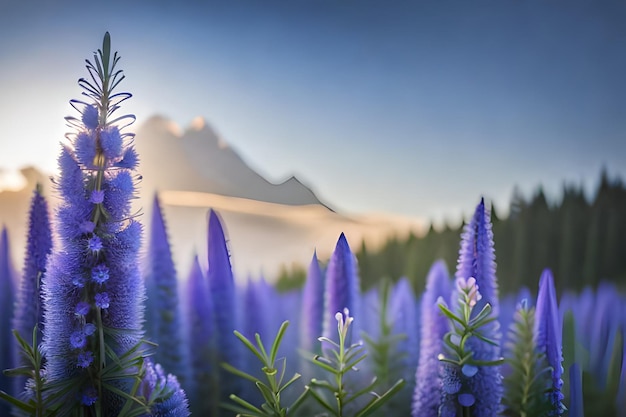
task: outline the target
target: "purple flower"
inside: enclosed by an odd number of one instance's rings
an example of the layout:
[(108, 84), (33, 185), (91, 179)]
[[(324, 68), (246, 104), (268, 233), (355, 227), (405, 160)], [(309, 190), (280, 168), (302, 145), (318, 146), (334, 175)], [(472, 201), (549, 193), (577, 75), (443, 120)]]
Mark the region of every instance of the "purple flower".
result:
[(113, 162), (120, 158), (122, 156), (123, 146), (122, 138), (119, 130), (117, 126), (109, 126), (100, 132), (101, 147), (105, 157), (110, 161)]
[(175, 376), (171, 374), (166, 375), (162, 367), (158, 364), (153, 364), (150, 359), (145, 359), (144, 364), (144, 377), (140, 391), (144, 397), (152, 399), (150, 406), (150, 414), (144, 417), (187, 417), (191, 414), (188, 409), (188, 403), (185, 392), (181, 389), (180, 385)]
[[(209, 290), (214, 308), (215, 328), (214, 338), (217, 354), (216, 363), (226, 362), (236, 367), (240, 367), (241, 361), (240, 344), (233, 333), (237, 326), (237, 320), (235, 302), (235, 289), (233, 273), (231, 268), (229, 252), (221, 222), (216, 212), (210, 209), (208, 225), (208, 274)], [(229, 373), (224, 370), (220, 369), (219, 373), (221, 393), (221, 401), (227, 401), (231, 393), (239, 393), (241, 387), (239, 378), (235, 378)]]
[(189, 382), (186, 387), (190, 402), (193, 415), (212, 415), (213, 411), (218, 400), (215, 392), (211, 392), (207, 395), (206, 387), (211, 383), (213, 371), (218, 365), (213, 359), (215, 353), (213, 343), (214, 338), (213, 305), (212, 299), (209, 295), (208, 286), (199, 264), (197, 256), (194, 256), (190, 273), (186, 286), (186, 321), (188, 328), (188, 345), (190, 349), (191, 381), (191, 390)]
[[(438, 306), (438, 300), (445, 299), (447, 300), (451, 292), (451, 283), (447, 269), (443, 261), (437, 261), (432, 266), (428, 274), (426, 284), (426, 290), (422, 298), (420, 319), (421, 323), (419, 358), (416, 375), (416, 384), (412, 406), (412, 417), (437, 417), (441, 401), (441, 395), (442, 383), (440, 373), (440, 363), (437, 356), (443, 351), (443, 337), (449, 331), (448, 322)], [(449, 380), (445, 386), (449, 391), (451, 386)]]
[(319, 353), (319, 346), (318, 337), (322, 334), (324, 311), (324, 277), (322, 273), (316, 253), (314, 253), (308, 269), (307, 277), (302, 292), (302, 312), (300, 326), (300, 346), (302, 350)]
[[(582, 372), (578, 364), (575, 362), (569, 367), (570, 389), (570, 399), (568, 415), (570, 417), (584, 417), (583, 397)], [(626, 362), (623, 362), (622, 369), (622, 374), (626, 368)], [(618, 391), (619, 392), (625, 392), (624, 390)]]
[(396, 349), (399, 354), (404, 356), (400, 363), (402, 366), (402, 378), (411, 382), (411, 389), (413, 384), (419, 356), (419, 337), (416, 306), (416, 302), (410, 282), (406, 278), (402, 278), (396, 284), (392, 290), (388, 307), (389, 313), (388, 317), (393, 326), (393, 334), (402, 335), (406, 335), (406, 339), (399, 341)]
[(98, 284), (104, 284), (109, 278), (109, 269), (106, 265), (102, 264), (99, 264), (92, 269), (91, 274), (91, 280)]
[[(41, 191), (41, 187), (37, 186), (33, 194), (30, 207), (27, 243), (23, 272), (16, 298), (17, 298), (14, 310), (13, 326), (26, 341), (30, 341), (33, 330), (38, 325), (37, 341), (41, 343), (41, 335), (43, 312), (40, 289), (42, 280), (46, 272), (46, 261), (52, 250), (52, 239), (47, 202)], [(19, 349), (15, 349), (13, 366), (19, 366), (27, 365)], [(25, 378), (15, 378), (14, 384), (15, 392), (21, 392), (26, 382)]]
[(91, 169), (94, 167), (94, 160), (96, 156), (97, 151), (95, 137), (95, 132), (83, 131), (78, 134), (75, 141), (75, 155), (76, 161), (86, 168)]
[(85, 332), (81, 329), (82, 330), (77, 330), (73, 332), (70, 336), (70, 344), (73, 350), (74, 349), (81, 349), (85, 347), (87, 342), (86, 336)]
[[(347, 308), (351, 312), (354, 317), (360, 317), (361, 310), (360, 306), (359, 287), (359, 279), (357, 273), (357, 268), (356, 259), (351, 250), (344, 234), (342, 233), (339, 238), (334, 251), (329, 261), (326, 273), (326, 279), (323, 336), (332, 340), (336, 339), (336, 322), (335, 315)], [(359, 327), (354, 325), (350, 327), (353, 340), (347, 339), (348, 343), (355, 343), (359, 335)]]
[[(137, 351), (131, 350), (141, 346), (144, 289), (138, 266), (138, 254), (141, 243), (141, 226), (133, 217), (131, 211), (135, 174), (127, 168), (113, 167), (114, 161), (104, 151), (100, 132), (112, 128), (111, 120), (107, 120), (118, 107), (119, 102), (106, 101), (112, 96), (111, 87), (117, 85), (121, 71), (115, 69), (119, 59), (118, 55), (110, 56), (110, 39), (107, 33), (101, 50), (95, 54), (96, 65), (89, 62), (87, 66), (91, 76), (80, 81), (87, 95), (98, 108), (100, 117), (95, 119), (93, 110), (84, 108), (82, 121), (71, 117), (67, 119), (78, 131), (68, 135), (72, 143), (62, 149), (59, 159), (60, 175), (56, 182), (62, 200), (58, 209), (59, 239), (60, 247), (50, 257), (43, 284), (44, 330), (42, 349), (46, 357), (45, 374), (56, 406), (61, 404), (72, 409), (71, 414), (85, 414), (84, 406), (96, 406), (99, 415), (118, 415), (126, 400), (116, 392), (132, 392), (132, 376), (140, 371), (134, 367), (120, 370), (110, 369), (119, 366), (110, 356), (132, 355), (125, 360), (135, 363), (145, 354), (141, 348)], [(129, 93), (114, 93), (117, 100), (130, 97)], [(55, 396), (57, 387), (70, 387)], [(133, 116), (121, 116), (114, 120), (133, 119)], [(122, 143), (121, 156), (127, 150)], [(106, 384), (99, 385), (106, 374)], [(116, 379), (112, 375), (125, 375)], [(111, 83), (104, 83), (103, 76)]]
[[(482, 296), (476, 303), (473, 309), (474, 314), (479, 313), (487, 303), (491, 305), (491, 315), (497, 318), (499, 313), (498, 286), (496, 276), (495, 254), (490, 212), (485, 206), (482, 198), (470, 222), (466, 226), (463, 233), (456, 274), (457, 278), (466, 280), (473, 276)], [(500, 366), (481, 366), (475, 376), (469, 379), (468, 389), (476, 398), (473, 417), (492, 417), (498, 415), (503, 390)], [(483, 335), (498, 345), (493, 345), (474, 337), (468, 340), (467, 346), (473, 353), (473, 358), (477, 360), (492, 361), (500, 359), (501, 351), (499, 344), (501, 339), (501, 335), (498, 320), (482, 327)]]
[(78, 315), (84, 316), (88, 314), (91, 308), (90, 304), (84, 301), (81, 301), (76, 305), (75, 312)]
[(91, 351), (83, 351), (78, 354), (77, 361), (77, 365), (81, 368), (86, 368), (90, 366), (93, 362), (94, 359), (93, 354)]
[(551, 271), (547, 269), (544, 270), (540, 279), (535, 315), (536, 319), (534, 332), (537, 349), (546, 355), (548, 363), (552, 368), (552, 384), (550, 396), (551, 402), (553, 408), (551, 414), (555, 416), (561, 415), (564, 409), (562, 402), (564, 397), (561, 391), (563, 382), (561, 378), (563, 370), (562, 367), (562, 327), (558, 309), (553, 277)]
[(107, 292), (103, 292), (101, 293), (96, 293), (95, 296), (95, 303), (96, 307), (103, 309), (108, 309), (110, 304), (110, 300), (109, 296)]
[(155, 194), (153, 203), (150, 240), (149, 240), (147, 264), (145, 268), (145, 280), (148, 293), (147, 323), (148, 335), (151, 340), (158, 343), (159, 347), (154, 356), (154, 361), (158, 362), (168, 371), (176, 372), (179, 379), (183, 384), (188, 378), (189, 370), (187, 353), (183, 339), (182, 322), (179, 311), (178, 280), (167, 235), (166, 226), (158, 198)]
[(127, 147), (124, 152), (121, 160), (114, 164), (115, 167), (130, 169), (135, 169), (139, 162), (139, 158), (136, 151), (133, 147)]
[(96, 129), (98, 125), (98, 108), (94, 105), (87, 105), (83, 110), (82, 117), (82, 121), (86, 128), (92, 130)]
[(102, 242), (99, 236), (95, 235), (93, 235), (89, 240), (88, 238), (87, 245), (88, 249), (93, 252), (98, 252), (102, 250), (103, 246)]
[[(6, 227), (3, 227), (0, 239), (0, 369), (6, 369), (12, 366), (14, 358), (14, 339), (11, 333), (11, 317), (13, 312), (14, 284), (14, 272), (11, 259), (10, 247), (8, 233)], [(6, 390), (10, 390), (8, 377), (0, 372), (0, 389)], [(9, 415), (8, 407), (0, 403), (0, 415)], [(32, 326), (29, 331), (25, 336), (27, 341), (33, 330)]]
[(102, 190), (95, 190), (91, 192), (90, 202), (94, 204), (99, 204), (103, 202), (104, 200), (104, 191)]

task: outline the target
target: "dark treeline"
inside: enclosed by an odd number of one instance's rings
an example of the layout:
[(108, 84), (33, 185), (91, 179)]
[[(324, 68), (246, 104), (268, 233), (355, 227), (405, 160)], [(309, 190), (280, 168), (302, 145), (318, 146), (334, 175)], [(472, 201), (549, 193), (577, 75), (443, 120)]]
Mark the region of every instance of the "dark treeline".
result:
[[(536, 288), (542, 270), (547, 267), (553, 270), (558, 293), (568, 289), (579, 291), (587, 285), (594, 287), (602, 280), (614, 281), (619, 287), (626, 289), (626, 189), (620, 179), (611, 179), (603, 170), (599, 185), (591, 201), (586, 198), (582, 187), (564, 186), (562, 201), (551, 204), (540, 188), (528, 201), (518, 191), (513, 194), (508, 218), (500, 218), (492, 207), (492, 217), (498, 276), (501, 292), (505, 294), (513, 292), (524, 286), (532, 290)], [(447, 227), (443, 230), (438, 231), (431, 227), (425, 236), (419, 237), (412, 234), (403, 239), (392, 238), (378, 251), (370, 251), (364, 242), (356, 252), (362, 287), (366, 290), (376, 285), (383, 278), (389, 278), (394, 281), (404, 276), (410, 280), (418, 294), (423, 291), (428, 270), (436, 259), (444, 259), (451, 273), (456, 269), (459, 247), (459, 241), (463, 226), (456, 228)], [(278, 288), (295, 287), (304, 280), (304, 270), (295, 267), (290, 270), (285, 268), (278, 281)]]

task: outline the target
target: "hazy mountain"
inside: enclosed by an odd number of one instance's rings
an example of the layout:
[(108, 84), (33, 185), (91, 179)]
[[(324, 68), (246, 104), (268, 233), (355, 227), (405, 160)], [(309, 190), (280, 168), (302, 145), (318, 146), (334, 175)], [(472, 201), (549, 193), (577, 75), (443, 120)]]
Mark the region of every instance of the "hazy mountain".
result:
[(281, 184), (272, 184), (249, 167), (241, 157), (224, 141), (216, 133), (202, 118), (196, 118), (188, 129), (183, 131), (173, 122), (159, 116), (148, 119), (137, 131), (135, 143), (141, 159), (140, 170), (143, 177), (142, 189), (152, 194), (154, 190), (173, 190), (206, 192), (229, 196), (290, 205), (321, 204), (313, 192), (293, 176)]
[[(138, 172), (142, 176), (135, 207), (141, 214), (139, 219), (148, 227), (154, 192), (160, 193), (173, 253), (181, 278), (185, 278), (194, 252), (198, 253), (202, 263), (206, 264), (206, 214), (211, 207), (220, 213), (227, 231), (234, 269), (240, 280), (263, 273), (268, 280), (274, 277), (280, 265), (295, 262), (307, 265), (316, 249), (320, 259), (328, 259), (340, 234), (344, 232), (355, 251), (363, 240), (367, 240), (369, 248), (380, 244), (390, 235), (405, 235), (411, 230), (418, 232), (422, 230), (423, 221), (384, 214), (354, 215), (334, 212), (320, 202), (313, 192), (293, 177), (281, 184), (272, 184), (256, 173), (202, 120), (198, 119), (184, 132), (175, 124), (162, 117), (152, 117), (137, 129), (135, 142), (141, 161)], [(12, 249), (17, 269), (21, 269), (24, 252), (29, 202), (37, 182), (41, 183), (48, 198), (52, 212), (59, 201), (48, 177), (34, 168), (25, 168), (21, 172), (26, 184), (21, 190), (0, 190), (0, 221), (9, 227)], [(146, 235), (151, 232), (146, 226)]]

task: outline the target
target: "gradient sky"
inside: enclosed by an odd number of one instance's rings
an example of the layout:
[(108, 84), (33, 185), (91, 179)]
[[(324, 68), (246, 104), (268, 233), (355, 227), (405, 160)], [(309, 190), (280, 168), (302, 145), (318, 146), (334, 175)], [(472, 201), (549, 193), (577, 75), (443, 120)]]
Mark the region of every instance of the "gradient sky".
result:
[(534, 1), (271, 1), (243, 0), (228, 2), (43, 2), (35, 8), (32, 2), (0, 1), (0, 167), (11, 169), (34, 163), (52, 172), (65, 128), (63, 117), (72, 113), (67, 101), (80, 95), (77, 79), (87, 75), (83, 64), (101, 44), (103, 33), (109, 31), (127, 77), (121, 86), (135, 96), (124, 108), (137, 116), (139, 123), (158, 112), (185, 127), (195, 116), (202, 115), (251, 166), (272, 181), (279, 182), (294, 174), (334, 208), (350, 212), (389, 212), (408, 216), (455, 220), (470, 213), (481, 196), (492, 199), (500, 210), (507, 208), (515, 183), (529, 196), (540, 183), (555, 197), (564, 182), (583, 184), (592, 191), (603, 165), (611, 175), (626, 178), (626, 5), (623, 1), (554, 2)]

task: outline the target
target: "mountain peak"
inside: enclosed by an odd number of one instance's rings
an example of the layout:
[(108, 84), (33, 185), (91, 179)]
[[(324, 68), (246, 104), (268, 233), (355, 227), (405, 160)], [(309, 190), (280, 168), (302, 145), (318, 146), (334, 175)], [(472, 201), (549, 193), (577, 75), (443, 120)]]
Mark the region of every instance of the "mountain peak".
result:
[(142, 158), (141, 170), (144, 179), (142, 184), (144, 189), (188, 191), (196, 191), (219, 194), (227, 196), (291, 205), (322, 204), (311, 190), (293, 177), (280, 184), (272, 184), (250, 167), (228, 143), (221, 138), (203, 117), (195, 117), (182, 134), (177, 124), (161, 116), (154, 116), (138, 129), (137, 136), (143, 139), (136, 142), (138, 151)]
[(207, 123), (205, 119), (201, 116), (196, 116), (191, 122), (189, 128), (191, 130), (200, 131), (206, 128), (207, 127)]

